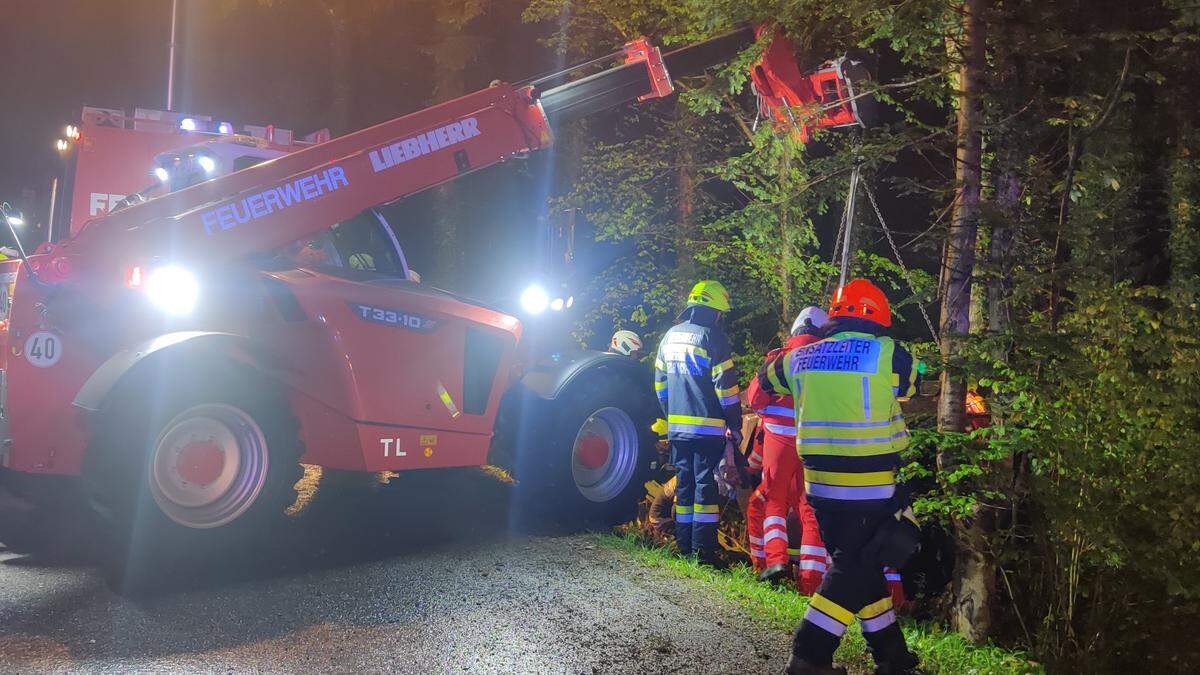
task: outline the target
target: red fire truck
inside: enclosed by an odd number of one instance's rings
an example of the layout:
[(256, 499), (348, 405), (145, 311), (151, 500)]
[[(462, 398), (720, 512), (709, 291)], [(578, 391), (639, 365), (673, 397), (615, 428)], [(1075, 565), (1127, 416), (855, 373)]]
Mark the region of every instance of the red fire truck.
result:
[[(120, 558), (215, 552), (254, 545), (293, 500), (301, 462), (335, 469), (372, 472), (501, 464), (511, 469), (524, 493), (539, 495), (538, 503), (581, 526), (614, 524), (632, 514), (653, 455), (652, 422), (659, 412), (644, 368), (626, 357), (599, 353), (527, 354), (519, 349), (523, 327), (516, 317), (416, 281), (388, 223), (373, 207), (551, 146), (553, 126), (613, 105), (671, 95), (673, 74), (694, 72), (725, 60), (756, 39), (750, 28), (663, 55), (644, 39), (613, 55), (619, 65), (581, 76), (578, 68), (518, 85), (504, 83), (338, 138), (313, 143), (217, 133), (201, 144), (194, 132), (138, 128), (139, 121), (114, 114), (85, 118), (81, 135), (107, 167), (160, 187), (129, 195), (130, 187), (96, 189), (93, 179), (77, 180), (70, 236), (6, 267), (15, 274), (2, 340), (6, 341), (0, 474), (9, 479), (37, 474), (76, 479), (107, 525)], [(789, 49), (772, 47), (752, 75), (772, 116), (799, 133), (861, 121), (841, 62), (804, 76)]]

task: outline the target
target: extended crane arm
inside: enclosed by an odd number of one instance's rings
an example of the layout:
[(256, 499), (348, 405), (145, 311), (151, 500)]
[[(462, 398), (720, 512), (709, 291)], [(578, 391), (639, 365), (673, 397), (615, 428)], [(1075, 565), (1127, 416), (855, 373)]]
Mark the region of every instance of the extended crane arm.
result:
[[(62, 247), (64, 253), (98, 253), (121, 261), (138, 256), (181, 258), (236, 258), (254, 252), (271, 250), (358, 214), (365, 208), (403, 198), (475, 170), (552, 145), (552, 125), (630, 101), (664, 97), (673, 92), (672, 76), (691, 74), (728, 59), (756, 39), (754, 29), (747, 28), (664, 55), (645, 39), (634, 41), (617, 54), (626, 63), (571, 81), (578, 67), (520, 85), (499, 83), (482, 90), (309, 148), (136, 205), (90, 223)], [(789, 108), (821, 100), (807, 92), (797, 95), (778, 85), (768, 105), (788, 107), (792, 120), (798, 114)], [(800, 73), (789, 50), (768, 48), (768, 64), (765, 73)], [(826, 126), (820, 116), (811, 125)]]

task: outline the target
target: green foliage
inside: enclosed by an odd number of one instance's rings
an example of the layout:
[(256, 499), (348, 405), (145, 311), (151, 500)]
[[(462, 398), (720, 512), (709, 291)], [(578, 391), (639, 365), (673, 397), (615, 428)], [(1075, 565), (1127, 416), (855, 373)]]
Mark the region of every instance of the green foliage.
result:
[[(645, 565), (663, 570), (672, 575), (692, 580), (717, 593), (744, 611), (755, 621), (775, 630), (789, 631), (799, 624), (807, 609), (809, 599), (791, 590), (778, 589), (758, 581), (753, 571), (747, 565), (738, 565), (726, 572), (719, 572), (690, 560), (673, 555), (668, 549), (645, 546), (631, 535), (602, 537), (601, 543), (626, 553)], [(932, 624), (901, 619), (905, 635), (910, 648), (921, 657), (924, 672), (955, 674), (965, 673), (1031, 675), (1044, 672), (1041, 666), (1029, 660), (1021, 653), (990, 646), (974, 646)], [(848, 629), (836, 656), (839, 662), (867, 670), (871, 662), (858, 624)]]
[[(916, 509), (997, 566), (997, 636), (1022, 642), (1041, 657), (1097, 670), (1138, 663), (1176, 667), (1198, 648), (1152, 640), (1171, 614), (1200, 618), (1200, 584), (1190, 568), (1200, 557), (1200, 485), (1197, 478), (1200, 262), (1200, 123), (1195, 113), (1200, 63), (1200, 17), (1193, 3), (1171, 0), (1142, 3), (1016, 1), (986, 4), (988, 69), (984, 74), (985, 190), (975, 286), (975, 332), (955, 361), (942, 365), (927, 343), (916, 347), (935, 367), (965, 379), (988, 399), (993, 425), (969, 432), (937, 433), (924, 418), (909, 419), (914, 431), (903, 474), (920, 487)], [(609, 239), (635, 242), (634, 251), (614, 272), (596, 278), (608, 298), (587, 325), (634, 323), (652, 337), (671, 322), (684, 288), (701, 275), (720, 278), (734, 293), (730, 323), (743, 374), (750, 373), (796, 309), (824, 299), (835, 273), (832, 246), (850, 169), (857, 161), (873, 186), (930, 217), (900, 242), (906, 258), (925, 262), (913, 271), (914, 293), (866, 208), (857, 213), (854, 270), (889, 287), (903, 337), (925, 336), (905, 306), (936, 300), (938, 268), (928, 258), (940, 252), (955, 197), (954, 104), (959, 82), (960, 5), (936, 0), (680, 0), (646, 5), (538, 0), (532, 4), (581, 45), (646, 33), (669, 43), (699, 40), (748, 22), (776, 24), (795, 42), (806, 64), (858, 47), (869, 51), (891, 73), (875, 94), (892, 108), (886, 123), (866, 131), (822, 133), (807, 149), (764, 123), (753, 129), (754, 99), (746, 94), (746, 68), (759, 55), (755, 47), (707, 75), (684, 82), (679, 102), (653, 108), (654, 129), (644, 141), (646, 117), (598, 140), (586, 154), (580, 185), (563, 200), (582, 209)]]

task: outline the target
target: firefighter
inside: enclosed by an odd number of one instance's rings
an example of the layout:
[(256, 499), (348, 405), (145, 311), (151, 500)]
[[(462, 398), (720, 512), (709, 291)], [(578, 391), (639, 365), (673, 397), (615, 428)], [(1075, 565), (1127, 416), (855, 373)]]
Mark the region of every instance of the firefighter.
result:
[(825, 675), (846, 672), (832, 666), (832, 657), (847, 626), (858, 616), (876, 664), (876, 674), (910, 673), (919, 662), (908, 650), (897, 622), (881, 566), (899, 566), (916, 550), (919, 532), (896, 478), (900, 451), (907, 447), (908, 435), (898, 402), (916, 392), (919, 371), (911, 355), (887, 335), (891, 322), (890, 308), (884, 292), (868, 281), (855, 278), (833, 294), (825, 339), (781, 355), (765, 365), (756, 378), (766, 394), (794, 396), (798, 451), (804, 465), (806, 495), (815, 512), (822, 537), (831, 555), (831, 564), (795, 635), (787, 673)]
[(668, 437), (671, 447), (671, 463), (676, 469), (676, 542), (682, 555), (695, 555), (704, 563), (717, 564), (718, 547), (719, 497), (716, 472), (723, 455), (727, 436), (739, 444), (741, 439), (741, 410), (737, 371), (732, 361), (729, 341), (719, 325), (724, 313), (730, 310), (730, 295), (719, 282), (707, 280), (696, 284), (688, 295), (686, 307), (677, 318), (679, 322), (665, 333), (659, 344), (655, 362), (655, 389), (668, 423)]
[(624, 355), (634, 359), (640, 358), (643, 347), (643, 343), (639, 336), (634, 332), (629, 330), (619, 330), (613, 334), (610, 343), (609, 352)]
[[(751, 381), (748, 393), (750, 407), (762, 417), (764, 436), (761, 453), (762, 479), (749, 504), (747, 516), (747, 526), (753, 561), (762, 581), (779, 582), (791, 576), (789, 549), (795, 550), (788, 532), (788, 514), (794, 507), (808, 538), (820, 545), (815, 520), (799, 489), (798, 478), (803, 474), (796, 448), (796, 434), (792, 396), (767, 394), (757, 381)], [(768, 353), (766, 363), (801, 346), (817, 342), (828, 317), (822, 309), (814, 306), (803, 309), (792, 324), (791, 336), (783, 346)], [(803, 575), (804, 560), (800, 560), (803, 579), (819, 581), (824, 570), (824, 551), (822, 547), (820, 569), (809, 563), (809, 575)], [(812, 549), (812, 541), (808, 546), (802, 546), (796, 553)]]

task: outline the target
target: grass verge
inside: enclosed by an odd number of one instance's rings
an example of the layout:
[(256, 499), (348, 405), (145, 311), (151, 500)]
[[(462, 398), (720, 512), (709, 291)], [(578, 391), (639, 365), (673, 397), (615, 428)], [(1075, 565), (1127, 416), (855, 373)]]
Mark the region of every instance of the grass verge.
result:
[[(601, 540), (604, 545), (621, 550), (645, 565), (662, 569), (674, 575), (699, 581), (715, 590), (770, 628), (790, 631), (801, 621), (808, 604), (808, 598), (790, 590), (777, 589), (758, 581), (747, 565), (737, 565), (727, 571), (716, 571), (675, 555), (668, 549), (645, 545), (634, 536), (626, 535), (603, 535)], [(976, 646), (934, 624), (902, 619), (902, 626), (910, 648), (921, 657), (923, 670), (930, 673), (978, 675), (1028, 675), (1045, 673), (1044, 669), (1021, 653), (990, 645)], [(836, 656), (839, 662), (856, 670), (870, 671), (872, 664), (857, 622), (847, 632)]]

